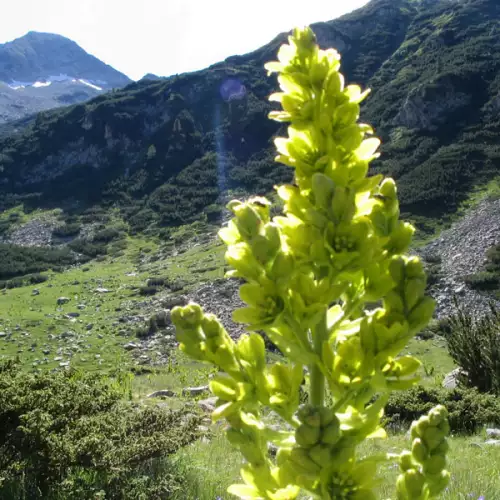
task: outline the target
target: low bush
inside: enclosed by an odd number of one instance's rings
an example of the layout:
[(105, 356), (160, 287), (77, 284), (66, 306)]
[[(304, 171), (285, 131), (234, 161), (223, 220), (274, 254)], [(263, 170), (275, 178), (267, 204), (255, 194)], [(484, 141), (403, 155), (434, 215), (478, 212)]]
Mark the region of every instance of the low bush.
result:
[(100, 255), (107, 255), (107, 247), (105, 243), (95, 243), (81, 238), (77, 238), (69, 243), (68, 247), (75, 252), (82, 254), (90, 258), (94, 258)]
[(111, 227), (111, 228), (102, 229), (94, 234), (92, 241), (98, 243), (108, 243), (121, 237), (124, 234), (116, 228)]
[(446, 337), (449, 352), (454, 361), (467, 373), (469, 385), (476, 387), (483, 392), (493, 392), (500, 395), (500, 311), (492, 306), (490, 313), (479, 319), (475, 320), (472, 315), (458, 309), (458, 313), (449, 319), (449, 332)]
[(0, 498), (21, 498), (40, 499), (44, 498), (75, 499), (106, 498), (120, 499), (137, 498), (165, 499), (179, 486), (181, 479), (171, 473), (168, 457), (198, 437), (199, 417), (180, 410), (172, 411), (156, 406), (140, 406), (124, 400), (122, 391), (115, 381), (102, 375), (67, 371), (41, 374), (27, 374), (11, 363), (0, 367), (0, 393), (2, 397), (0, 408)]
[(476, 389), (459, 388), (451, 390), (443, 388), (426, 388), (419, 386), (406, 391), (392, 393), (385, 408), (386, 427), (396, 427), (410, 425), (412, 421), (425, 414), (437, 404), (445, 405), (449, 413), (449, 420), (452, 432), (465, 433), (472, 433), (487, 425), (500, 425), (500, 399), (494, 395), (481, 393)]
[(494, 294), (500, 299), (500, 244), (496, 244), (488, 249), (484, 269), (472, 275), (465, 276), (465, 280), (468, 286), (473, 289), (489, 292)]
[(29, 274), (36, 274), (51, 269), (56, 270), (74, 264), (76, 261), (74, 256), (67, 248), (59, 249), (43, 247), (26, 247), (10, 244), (0, 243), (0, 279), (5, 280)]
[(478, 290), (495, 290), (500, 287), (500, 277), (497, 273), (485, 271), (482, 271), (475, 274), (466, 276), (465, 281), (470, 288)]
[[(9, 280), (0, 280), (0, 289), (10, 289), (37, 284), (45, 282), (49, 279), (47, 275), (36, 273), (37, 274), (27, 275), (22, 277), (16, 278)], [(58, 270), (55, 267), (54, 270)]]
[(67, 223), (63, 225), (55, 228), (52, 233), (55, 237), (63, 238), (75, 236), (79, 233), (81, 229), (81, 225), (78, 223)]
[(154, 287), (162, 287), (166, 285), (168, 279), (159, 277), (155, 277), (153, 278), (148, 278), (146, 282), (147, 286)]

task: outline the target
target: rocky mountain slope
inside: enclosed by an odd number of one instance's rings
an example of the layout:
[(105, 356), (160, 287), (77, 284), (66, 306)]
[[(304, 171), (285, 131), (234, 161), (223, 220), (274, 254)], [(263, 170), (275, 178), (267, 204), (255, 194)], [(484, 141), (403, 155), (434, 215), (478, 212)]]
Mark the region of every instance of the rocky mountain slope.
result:
[(128, 77), (86, 52), (74, 42), (60, 35), (32, 31), (23, 36), (5, 44), (0, 44), (0, 124), (13, 120), (20, 119), (27, 115), (47, 109), (81, 102), (114, 88), (120, 88), (131, 82)]
[(489, 304), (492, 300), (500, 308), (500, 303), (491, 296), (469, 288), (464, 278), (481, 270), (485, 262), (488, 249), (500, 241), (500, 198), (492, 199), (486, 198), (473, 208), (447, 230), (442, 232), (439, 237), (424, 247), (419, 252), (424, 259), (439, 265), (439, 277), (433, 288), (432, 293), (437, 302), (436, 316), (441, 317), (451, 316), (455, 309), (455, 299), (459, 306), (473, 313), (478, 317), (489, 311)]

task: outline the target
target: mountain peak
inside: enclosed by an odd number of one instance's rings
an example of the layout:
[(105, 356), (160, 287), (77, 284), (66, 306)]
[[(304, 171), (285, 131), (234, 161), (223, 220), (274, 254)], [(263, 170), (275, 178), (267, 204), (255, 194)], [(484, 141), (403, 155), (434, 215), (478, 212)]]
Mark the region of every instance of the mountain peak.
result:
[(58, 34), (34, 31), (30, 31), (24, 35), (4, 44), (0, 44), (0, 81), (10, 82), (14, 81), (29, 82), (49, 79), (55, 75), (66, 75), (70, 78), (87, 80), (99, 83), (108, 88), (121, 87), (131, 82), (128, 77), (88, 53), (75, 42), (68, 38)]

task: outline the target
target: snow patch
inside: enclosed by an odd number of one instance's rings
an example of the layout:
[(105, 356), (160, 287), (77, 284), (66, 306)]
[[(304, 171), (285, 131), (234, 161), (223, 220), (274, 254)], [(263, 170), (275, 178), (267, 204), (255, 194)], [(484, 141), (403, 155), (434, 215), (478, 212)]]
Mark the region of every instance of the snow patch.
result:
[(36, 88), (42, 87), (46, 87), (50, 85), (51, 85), (52, 82), (50, 81), (43, 82), (37, 81), (33, 83), (32, 86)]
[(11, 81), (8, 85), (11, 89), (16, 90), (24, 88), (31, 85), (31, 82), (24, 82), (15, 80), (11, 80)]
[(102, 91), (103, 87), (97, 85), (94, 83), (98, 83), (105, 86), (107, 82), (99, 80), (94, 82), (81, 78), (76, 78), (62, 73), (58, 75), (52, 75), (43, 81), (28, 82), (13, 80), (7, 85), (14, 90), (22, 89), (28, 87), (32, 87), (37, 88), (46, 87), (54, 83), (66, 82), (79, 83), (87, 86), (95, 90)]
[(102, 87), (95, 85), (88, 81), (83, 79), (79, 79), (78, 81), (83, 84), (88, 86), (96, 90), (102, 91), (103, 90)]

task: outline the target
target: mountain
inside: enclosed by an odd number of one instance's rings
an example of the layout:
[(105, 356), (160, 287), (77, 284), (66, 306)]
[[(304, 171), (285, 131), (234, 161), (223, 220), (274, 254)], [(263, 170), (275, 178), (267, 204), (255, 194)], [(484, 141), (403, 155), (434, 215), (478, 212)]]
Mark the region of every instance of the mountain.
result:
[[(277, 88), (275, 79), (267, 76), (262, 64), (276, 58), (277, 49), (287, 38), (284, 32), (263, 47), (245, 55), (233, 56), (204, 70), (155, 81), (143, 80), (85, 103), (41, 113), (22, 132), (0, 139), (0, 168), (4, 169), (0, 192), (4, 208), (22, 201), (34, 207), (55, 206), (77, 211), (93, 205), (116, 206), (134, 229), (189, 222), (203, 213), (210, 217), (218, 215), (223, 193), (229, 189), (252, 193), (268, 193), (274, 184), (291, 178), (290, 168), (274, 163), (273, 137), (284, 130), (266, 117), (271, 107), (266, 97)], [(335, 47), (342, 53), (342, 70), (348, 80), (373, 89), (362, 110), (362, 119), (374, 125), (383, 142), (381, 159), (376, 162), (373, 170), (393, 175), (398, 181), (402, 209), (424, 228), (436, 218), (452, 213), (476, 186), (481, 186), (500, 174), (500, 151), (498, 147), (500, 96), (500, 6), (497, 0), (373, 0), (364, 7), (338, 19), (312, 25), (321, 47)]]
[(60, 35), (32, 31), (21, 37), (0, 45), (0, 123), (15, 119), (20, 119), (28, 114), (55, 107), (81, 102), (113, 88), (120, 88), (131, 82), (129, 78), (85, 51), (74, 42)]
[(161, 77), (151, 73), (147, 73), (139, 80), (141, 81), (146, 80), (150, 80), (155, 81), (160, 80), (164, 77)]

